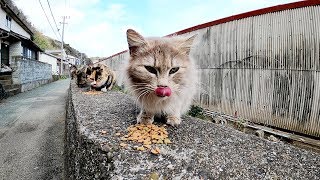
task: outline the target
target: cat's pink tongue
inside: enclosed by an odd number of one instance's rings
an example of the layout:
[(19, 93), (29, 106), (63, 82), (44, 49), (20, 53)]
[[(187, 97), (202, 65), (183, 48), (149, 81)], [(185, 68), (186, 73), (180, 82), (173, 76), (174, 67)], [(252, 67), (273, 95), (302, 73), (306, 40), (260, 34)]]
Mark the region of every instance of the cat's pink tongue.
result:
[(166, 96), (170, 96), (171, 94), (171, 89), (168, 87), (159, 87), (156, 89), (155, 90), (156, 95), (162, 97)]

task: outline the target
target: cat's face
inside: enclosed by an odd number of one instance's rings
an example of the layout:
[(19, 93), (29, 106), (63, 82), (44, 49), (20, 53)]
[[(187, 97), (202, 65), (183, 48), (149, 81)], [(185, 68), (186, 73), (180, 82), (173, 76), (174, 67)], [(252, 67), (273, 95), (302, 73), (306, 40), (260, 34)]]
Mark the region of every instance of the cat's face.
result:
[(88, 84), (88, 77), (91, 73), (91, 71), (90, 67), (86, 66), (84, 66), (80, 68), (76, 71), (77, 83), (78, 87), (86, 87)]
[(162, 38), (146, 39), (136, 32), (132, 30), (127, 30), (127, 36), (130, 53), (130, 58), (129, 65), (127, 69), (127, 73), (132, 91), (137, 95), (146, 96), (163, 99), (171, 98), (169, 96), (179, 93), (180, 89), (186, 85), (188, 80), (185, 75), (188, 71), (190, 65), (189, 54), (194, 37), (183, 39), (175, 37), (171, 38)]
[(91, 68), (91, 73), (88, 78), (90, 85), (94, 88), (99, 88), (104, 85), (107, 81), (108, 77), (108, 70), (104, 65), (100, 64), (97, 65)]

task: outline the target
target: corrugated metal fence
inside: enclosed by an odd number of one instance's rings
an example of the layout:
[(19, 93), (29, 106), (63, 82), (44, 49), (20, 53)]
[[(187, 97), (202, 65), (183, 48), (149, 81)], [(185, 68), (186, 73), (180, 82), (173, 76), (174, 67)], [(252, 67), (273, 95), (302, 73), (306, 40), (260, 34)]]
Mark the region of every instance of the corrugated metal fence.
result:
[[(314, 136), (320, 137), (320, 27), (320, 6), (310, 6), (295, 9), (291, 9), (244, 18), (223, 23), (186, 33), (182, 36), (188, 36), (192, 34), (198, 34), (199, 42), (192, 51), (192, 55), (197, 61), (199, 69), (199, 92), (195, 100), (206, 108), (232, 115), (236, 114), (240, 117), (247, 119), (253, 122), (260, 123)], [(118, 71), (128, 57), (128, 52), (123, 52), (105, 61), (107, 65)]]

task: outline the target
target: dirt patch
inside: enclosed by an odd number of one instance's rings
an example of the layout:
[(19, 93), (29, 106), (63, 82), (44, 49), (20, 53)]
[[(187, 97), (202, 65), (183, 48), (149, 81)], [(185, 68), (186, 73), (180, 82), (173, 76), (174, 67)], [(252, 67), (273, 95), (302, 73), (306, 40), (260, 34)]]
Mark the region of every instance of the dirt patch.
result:
[(22, 124), (17, 125), (16, 130), (18, 133), (22, 133), (31, 132), (36, 130), (38, 126), (38, 124), (20, 123)]
[(5, 132), (0, 132), (0, 139), (1, 139), (5, 136)]

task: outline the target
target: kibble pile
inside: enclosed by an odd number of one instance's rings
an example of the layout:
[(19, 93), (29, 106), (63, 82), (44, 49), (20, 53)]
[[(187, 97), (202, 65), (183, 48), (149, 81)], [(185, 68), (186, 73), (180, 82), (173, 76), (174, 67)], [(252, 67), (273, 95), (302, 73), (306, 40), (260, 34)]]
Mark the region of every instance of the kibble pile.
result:
[(84, 94), (89, 95), (96, 95), (104, 93), (101, 91), (96, 91), (90, 90), (92, 91), (83, 92)]
[[(171, 142), (168, 136), (168, 133), (166, 129), (165, 130), (165, 125), (160, 127), (156, 125), (152, 124), (145, 125), (143, 124), (135, 124), (137, 125), (132, 125), (127, 129), (128, 133), (120, 138), (121, 141), (120, 146), (126, 148), (129, 146), (124, 142), (129, 141), (136, 143), (136, 144), (140, 145), (138, 146), (133, 147), (137, 150), (141, 151), (150, 150), (151, 153), (156, 154), (160, 154), (160, 149), (155, 145), (160, 144), (170, 144)], [(122, 134), (115, 134), (119, 136)]]

